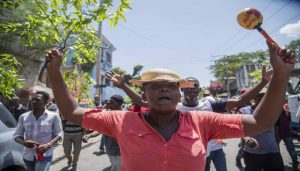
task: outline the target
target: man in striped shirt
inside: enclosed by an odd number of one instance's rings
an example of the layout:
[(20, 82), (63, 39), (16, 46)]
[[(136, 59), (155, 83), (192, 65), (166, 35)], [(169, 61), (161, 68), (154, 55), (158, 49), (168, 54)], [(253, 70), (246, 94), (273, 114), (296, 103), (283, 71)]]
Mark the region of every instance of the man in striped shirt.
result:
[[(68, 161), (68, 166), (71, 166), (72, 164), (72, 169), (75, 170), (76, 170), (80, 152), (82, 147), (82, 143), (83, 129), (79, 126), (68, 120), (64, 120), (63, 118), (63, 127), (64, 135), (63, 144), (64, 152)], [(71, 153), (72, 149), (72, 144), (73, 146), (73, 157)]]

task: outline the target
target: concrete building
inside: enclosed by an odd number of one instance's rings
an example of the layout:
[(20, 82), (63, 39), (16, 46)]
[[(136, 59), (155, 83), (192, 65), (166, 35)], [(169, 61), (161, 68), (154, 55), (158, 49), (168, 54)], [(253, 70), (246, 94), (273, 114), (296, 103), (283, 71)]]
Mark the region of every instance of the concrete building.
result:
[[(111, 81), (105, 78), (105, 73), (112, 70), (113, 66), (112, 62), (113, 58), (113, 53), (116, 49), (114, 45), (103, 35), (102, 36), (102, 42), (103, 40), (102, 47), (101, 65), (100, 70), (101, 79), (100, 84), (100, 97), (101, 101), (110, 99), (111, 96), (115, 94), (118, 94), (124, 97), (126, 96), (125, 92), (122, 90), (114, 86), (113, 85)], [(94, 92), (96, 91), (96, 88), (94, 87), (98, 86), (94, 84), (89, 87), (90, 89), (90, 94), (92, 97), (98, 93)], [(96, 65), (95, 65), (91, 73), (91, 77), (95, 80), (96, 80)]]
[(250, 64), (248, 65), (244, 65), (236, 70), (236, 76), (237, 90), (239, 90), (246, 87), (251, 87), (255, 85), (255, 81), (254, 80), (251, 76), (250, 73), (256, 70), (257, 69), (261, 69), (262, 67), (261, 65), (255, 64)]

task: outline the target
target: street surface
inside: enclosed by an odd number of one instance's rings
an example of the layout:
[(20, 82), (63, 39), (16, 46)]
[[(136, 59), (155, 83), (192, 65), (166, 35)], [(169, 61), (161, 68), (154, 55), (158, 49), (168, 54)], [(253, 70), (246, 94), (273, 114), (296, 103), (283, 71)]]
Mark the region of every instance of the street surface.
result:
[[(77, 171), (109, 171), (110, 162), (106, 154), (98, 156), (93, 153), (99, 150), (100, 136), (89, 140), (89, 143), (83, 143), (83, 148), (81, 152), (80, 157), (77, 168)], [(224, 148), (226, 154), (227, 164), (227, 171), (240, 171), (235, 165), (235, 157), (238, 151), (238, 147), (239, 139), (231, 139), (223, 141), (227, 144)], [(54, 151), (54, 156), (52, 164), (50, 171), (67, 171), (72, 169), (67, 167), (67, 161), (64, 157), (62, 145), (61, 144), (56, 147)], [(287, 151), (283, 142), (281, 142), (280, 147), (285, 166), (287, 171), (292, 171), (291, 159)], [(296, 140), (294, 140), (296, 150), (299, 154), (300, 148), (300, 143)], [(216, 171), (212, 163), (211, 167), (211, 171)]]

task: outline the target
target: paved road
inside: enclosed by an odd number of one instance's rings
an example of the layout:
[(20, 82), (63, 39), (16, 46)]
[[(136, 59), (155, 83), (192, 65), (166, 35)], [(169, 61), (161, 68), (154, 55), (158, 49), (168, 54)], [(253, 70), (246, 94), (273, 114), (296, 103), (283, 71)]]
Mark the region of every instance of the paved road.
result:
[[(235, 157), (237, 153), (238, 149), (237, 149), (239, 141), (239, 139), (230, 139), (224, 141), (228, 144), (224, 147), (224, 150), (226, 155), (227, 165), (228, 171), (239, 171), (239, 170), (235, 165)], [(291, 161), (291, 159), (289, 155), (283, 142), (281, 142), (280, 145), (281, 152), (285, 167), (285, 171), (293, 171)], [(300, 144), (298, 141), (294, 141), (296, 148), (298, 148), (300, 151)], [(215, 171), (215, 168), (211, 169), (211, 170)], [(243, 167), (244, 165), (243, 161), (242, 159)]]
[[(94, 155), (93, 152), (97, 151), (99, 146), (99, 141), (100, 137), (93, 138), (88, 144), (83, 144), (83, 147), (78, 164), (77, 171), (109, 171), (110, 164), (107, 155), (103, 155), (99, 156)], [(237, 150), (237, 145), (239, 141), (238, 139), (231, 139), (224, 142), (228, 144), (223, 148), (226, 154), (227, 164), (228, 171), (240, 171), (235, 165), (235, 157), (237, 153), (238, 149)], [(67, 160), (63, 156), (63, 150), (61, 144), (54, 150), (54, 156), (53, 163), (49, 171), (66, 171), (71, 170), (67, 167)], [(292, 171), (290, 160), (291, 162), (290, 158), (283, 143), (282, 141), (280, 145), (282, 154), (286, 168), (286, 171)], [(300, 149), (300, 143), (297, 141), (293, 141), (295, 142), (296, 150), (299, 151)], [(214, 166), (211, 166), (211, 171), (215, 171)]]
[[(99, 150), (99, 143), (100, 137), (97, 137), (90, 140), (88, 144), (83, 143), (83, 148), (81, 152), (77, 168), (77, 171), (109, 171), (109, 169), (107, 169), (110, 165), (109, 159), (108, 159), (107, 155), (104, 155), (98, 156), (92, 153)], [(53, 160), (51, 168), (50, 166), (50, 171), (66, 171), (71, 170), (71, 169), (67, 167), (67, 160), (64, 156), (62, 145), (59, 145), (55, 150), (54, 152), (54, 156)]]

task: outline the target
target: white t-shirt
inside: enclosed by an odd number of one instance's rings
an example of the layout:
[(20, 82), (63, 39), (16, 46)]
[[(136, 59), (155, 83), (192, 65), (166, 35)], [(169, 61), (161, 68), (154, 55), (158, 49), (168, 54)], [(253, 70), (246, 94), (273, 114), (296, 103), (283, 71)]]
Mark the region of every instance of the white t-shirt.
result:
[[(197, 106), (193, 107), (184, 106), (182, 103), (179, 103), (176, 108), (178, 110), (182, 112), (191, 111), (213, 111), (211, 104), (211, 102), (207, 100), (206, 100), (202, 102), (200, 100)], [(222, 148), (222, 144), (217, 143), (216, 140), (210, 140), (207, 146), (207, 151), (206, 155), (207, 157), (209, 156), (211, 151), (214, 151)]]

